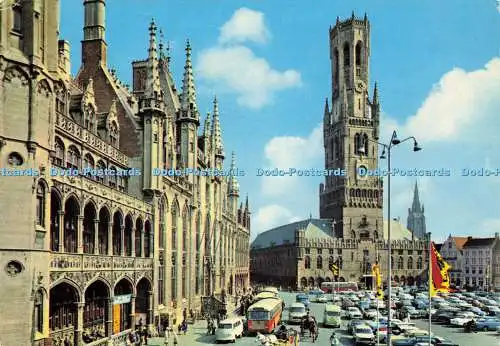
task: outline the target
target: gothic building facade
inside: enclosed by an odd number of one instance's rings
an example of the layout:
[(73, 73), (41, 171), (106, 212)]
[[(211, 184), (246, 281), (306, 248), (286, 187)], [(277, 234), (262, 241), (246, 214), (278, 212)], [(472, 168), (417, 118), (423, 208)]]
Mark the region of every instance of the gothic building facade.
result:
[(151, 327), (162, 308), (178, 315), (183, 308), (200, 308), (201, 297), (224, 290), (230, 294), (248, 286), (250, 211), (248, 202), (241, 204), (237, 176), (164, 175), (155, 173), (156, 169), (221, 169), (228, 166), (237, 172), (234, 152), (229, 166), (224, 164), (227, 158), (223, 143), (218, 101), (214, 100), (212, 114), (207, 114), (202, 128), (192, 69), (190, 43), (186, 44), (186, 59), (182, 89), (178, 90), (173, 81), (169, 57), (153, 23), (149, 26), (149, 48), (146, 59), (132, 62), (133, 88), (129, 89), (107, 65), (105, 0), (84, 0), (84, 20), (81, 67), (76, 77), (71, 76), (70, 43), (59, 39), (59, 0), (31, 0), (14, 3), (0, 12), (0, 165), (3, 169), (0, 185), (0, 266), (5, 269), (0, 272), (0, 317), (0, 343), (7, 345), (80, 345), (93, 341), (93, 345), (119, 344), (140, 318)]
[(427, 232), (426, 229), (426, 225), (424, 211), (424, 205), (420, 203), (418, 187), (417, 183), (415, 183), (413, 198), (412, 206), (408, 210), (407, 227), (412, 233), (415, 237), (420, 238), (424, 238)]
[[(350, 246), (357, 254), (351, 258), (360, 258), (369, 263), (374, 263), (379, 255), (381, 265), (387, 259), (388, 239), (388, 229), (384, 230), (384, 224), (390, 225), (383, 218), (383, 182), (381, 177), (357, 174), (361, 170), (373, 170), (385, 163), (379, 159), (380, 102), (376, 82), (371, 98), (368, 90), (370, 83), (369, 74), (370, 52), (370, 24), (366, 15), (362, 18), (356, 18), (353, 13), (352, 18), (341, 21), (338, 17), (335, 26), (330, 28), (330, 51), (332, 74), (332, 95), (331, 104), (326, 100), (323, 122), (325, 157), (325, 168), (331, 170), (340, 168), (347, 173), (343, 176), (328, 176), (320, 186), (320, 218), (332, 220), (334, 226), (333, 236), (340, 240), (338, 244), (355, 244)], [(412, 257), (413, 253), (421, 252), (418, 256), (425, 256), (426, 247), (423, 240), (411, 238), (403, 243), (391, 236), (392, 255), (398, 254), (404, 257)], [(344, 261), (344, 272), (350, 277), (359, 277), (367, 273), (361, 272), (356, 262)], [(425, 266), (419, 268), (412, 266), (412, 277), (420, 277)], [(407, 267), (405, 262), (402, 267)]]

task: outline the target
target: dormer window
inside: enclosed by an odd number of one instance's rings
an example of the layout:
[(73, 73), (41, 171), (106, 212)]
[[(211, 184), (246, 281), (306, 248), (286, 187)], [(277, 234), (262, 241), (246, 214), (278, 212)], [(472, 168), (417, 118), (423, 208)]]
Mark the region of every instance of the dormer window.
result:
[(21, 7), (23, 6), (18, 3), (16, 3), (12, 8), (12, 16), (13, 14), (12, 23), (12, 31), (13, 31), (19, 34), (22, 34), (23, 24), (23, 19), (22, 14), (23, 8)]

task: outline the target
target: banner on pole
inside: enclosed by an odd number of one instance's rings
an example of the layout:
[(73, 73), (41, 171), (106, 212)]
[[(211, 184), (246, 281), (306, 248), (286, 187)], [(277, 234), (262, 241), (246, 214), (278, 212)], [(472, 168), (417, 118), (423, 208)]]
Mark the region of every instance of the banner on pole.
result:
[(437, 250), (434, 245), (434, 243), (431, 243), (430, 265), (429, 282), (430, 292), (431, 296), (435, 296), (439, 292), (448, 293), (450, 289), (449, 271), (451, 267), (442, 257)]

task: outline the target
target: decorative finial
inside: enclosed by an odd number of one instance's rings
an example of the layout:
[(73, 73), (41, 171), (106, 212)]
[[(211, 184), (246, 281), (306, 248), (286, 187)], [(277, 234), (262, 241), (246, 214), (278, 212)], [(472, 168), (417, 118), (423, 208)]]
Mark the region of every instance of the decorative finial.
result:
[(352, 12), (352, 18), (354, 21), (355, 18), (355, 14), (353, 10)]
[(160, 59), (163, 59), (165, 57), (164, 50), (164, 36), (163, 31), (161, 28), (159, 31), (160, 40), (159, 38), (159, 45)]

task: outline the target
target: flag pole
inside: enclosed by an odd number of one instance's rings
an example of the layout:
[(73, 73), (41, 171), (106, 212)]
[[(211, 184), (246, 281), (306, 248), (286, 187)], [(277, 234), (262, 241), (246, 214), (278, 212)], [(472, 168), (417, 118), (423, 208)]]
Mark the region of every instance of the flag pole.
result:
[(432, 305), (431, 301), (432, 295), (432, 286), (433, 282), (432, 275), (432, 255), (433, 247), (431, 237), (431, 232), (430, 232), (426, 235), (428, 235), (429, 247), (429, 253), (428, 257), (429, 264), (428, 273), (429, 277), (428, 284), (428, 301), (429, 299), (428, 306), (428, 331), (429, 345), (432, 345), (431, 341), (432, 341), (431, 331), (432, 327), (432, 320), (431, 311)]

